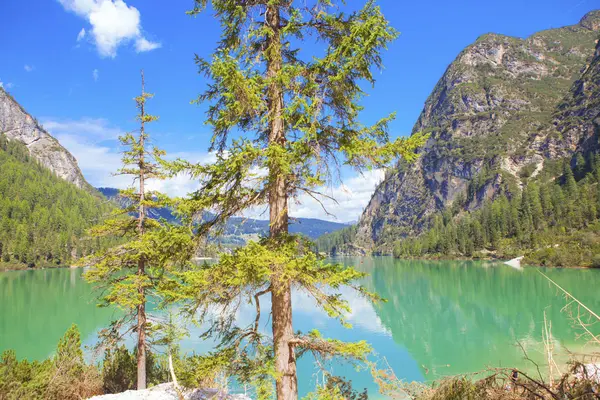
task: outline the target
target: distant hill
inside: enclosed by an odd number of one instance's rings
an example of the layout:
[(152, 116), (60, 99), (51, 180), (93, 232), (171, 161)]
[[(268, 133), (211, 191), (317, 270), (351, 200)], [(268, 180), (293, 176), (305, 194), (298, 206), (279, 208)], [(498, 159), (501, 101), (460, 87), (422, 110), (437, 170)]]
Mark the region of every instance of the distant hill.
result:
[[(291, 233), (297, 233), (302, 234), (312, 239), (315, 239), (323, 235), (337, 231), (347, 226), (346, 224), (317, 219), (305, 218), (299, 218), (297, 219), (290, 219), (290, 224), (289, 229)], [(236, 217), (230, 219), (227, 226), (227, 233), (232, 234), (236, 234), (241, 233), (245, 234), (254, 233), (262, 235), (268, 234), (269, 226), (269, 221), (264, 220), (247, 219)]]
[[(249, 235), (256, 236), (267, 236), (269, 229), (269, 221), (249, 218), (236, 217), (232, 217), (228, 222), (225, 229), (224, 234), (232, 237), (230, 241), (242, 243), (246, 240), (240, 239), (235, 240), (235, 237), (241, 237)], [(300, 218), (294, 219), (290, 218), (290, 232), (304, 235), (312, 239), (315, 239), (323, 235), (335, 232), (347, 226), (347, 224), (309, 218)], [(121, 206), (124, 205), (118, 195), (119, 190), (114, 188), (97, 188), (98, 191)], [(153, 209), (149, 214), (154, 218), (164, 218), (174, 223), (176, 219), (168, 209)], [(205, 218), (210, 218), (210, 213), (206, 214)]]

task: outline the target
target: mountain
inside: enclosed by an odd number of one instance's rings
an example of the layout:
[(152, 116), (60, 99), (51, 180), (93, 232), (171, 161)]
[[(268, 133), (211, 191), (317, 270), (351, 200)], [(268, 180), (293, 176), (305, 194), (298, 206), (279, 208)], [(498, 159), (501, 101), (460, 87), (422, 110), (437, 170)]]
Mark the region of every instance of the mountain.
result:
[(65, 266), (78, 258), (109, 244), (109, 240), (87, 240), (86, 231), (112, 210), (113, 206), (86, 182), (74, 157), (40, 126), (36, 119), (29, 115), (13, 97), (0, 87), (0, 269), (9, 268)]
[(6, 134), (0, 133), (0, 269), (12, 269), (28, 267), (47, 267), (68, 265), (74, 260), (99, 248), (109, 242), (94, 240), (86, 240), (86, 230), (110, 212), (112, 208), (98, 193), (92, 193), (64, 180), (40, 163), (36, 158), (31, 156), (31, 148), (16, 140), (9, 140)]
[(421, 150), (419, 160), (410, 165), (400, 162), (387, 173), (359, 220), (353, 240), (355, 245), (367, 249), (381, 248), (389, 252), (388, 244), (400, 238), (418, 235), (429, 227), (434, 214), (454, 208), (457, 213), (467, 213), (481, 208), (485, 202), (497, 198), (501, 193), (516, 194), (523, 188), (527, 180), (540, 174), (551, 162), (594, 150), (598, 144), (598, 114), (600, 101), (597, 40), (600, 33), (600, 11), (591, 11), (576, 25), (542, 31), (524, 39), (494, 34), (483, 35), (459, 54), (449, 66), (429, 97), (412, 131), (430, 133), (430, 139)]
[[(241, 243), (245, 242), (244, 236), (264, 236), (268, 235), (269, 227), (269, 221), (249, 218), (233, 217), (228, 221), (223, 234), (230, 237), (229, 239), (237, 243)], [(295, 218), (290, 220), (290, 232), (295, 233), (302, 234), (312, 239), (337, 231), (347, 226), (347, 224), (309, 218)], [(119, 190), (112, 188), (98, 188), (97, 190), (109, 199), (113, 200), (122, 207), (123, 205), (123, 199), (119, 197)], [(154, 209), (149, 211), (152, 218), (163, 218), (172, 222), (177, 221), (169, 209)], [(203, 217), (207, 219), (211, 219), (211, 215), (208, 211)]]
[[(291, 218), (289, 227), (290, 233), (301, 234), (313, 239), (315, 239), (323, 235), (337, 231), (347, 226), (347, 224), (309, 218)], [(269, 220), (245, 219), (247, 218), (234, 217), (229, 220), (227, 226), (226, 233), (235, 235), (238, 234), (257, 234), (263, 236), (267, 236), (269, 229)]]
[(54, 138), (44, 130), (37, 120), (27, 113), (23, 107), (8, 93), (0, 86), (0, 131), (10, 140), (15, 140), (24, 144), (31, 155), (42, 165), (67, 182), (75, 184), (77, 187), (91, 189), (85, 180), (78, 166), (75, 158)]

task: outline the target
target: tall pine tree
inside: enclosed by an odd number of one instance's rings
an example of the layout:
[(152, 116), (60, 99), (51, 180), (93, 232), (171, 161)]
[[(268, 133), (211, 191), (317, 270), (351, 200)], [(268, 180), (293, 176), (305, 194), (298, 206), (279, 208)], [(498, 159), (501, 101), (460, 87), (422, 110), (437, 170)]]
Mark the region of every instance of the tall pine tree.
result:
[(122, 158), (123, 166), (118, 170), (118, 174), (131, 176), (138, 186), (120, 191), (120, 196), (128, 200), (128, 205), (102, 224), (92, 229), (92, 235), (100, 236), (120, 237), (124, 243), (86, 258), (81, 262), (92, 267), (85, 273), (85, 278), (90, 282), (98, 284), (103, 290), (101, 306), (116, 306), (125, 311), (125, 315), (104, 332), (103, 342), (113, 344), (130, 332), (134, 332), (137, 337), (136, 349), (137, 361), (137, 390), (146, 389), (146, 354), (149, 343), (148, 333), (155, 330), (148, 320), (146, 306), (149, 297), (156, 293), (175, 271), (186, 265), (192, 251), (191, 231), (184, 226), (173, 226), (164, 221), (157, 221), (148, 216), (148, 210), (173, 206), (172, 202), (163, 194), (148, 190), (148, 181), (157, 179), (161, 180), (167, 178), (161, 167), (164, 151), (148, 145), (149, 137), (145, 125), (159, 118), (146, 112), (146, 101), (154, 96), (145, 92), (143, 70), (142, 72), (142, 93), (135, 100), (139, 113), (137, 117), (140, 127), (138, 134), (129, 133), (119, 138), (126, 149)]
[[(333, 317), (343, 318), (348, 306), (337, 289), (351, 285), (361, 274), (353, 269), (325, 263), (312, 250), (312, 246), (303, 239), (288, 234), (289, 203), (303, 194), (319, 199), (318, 188), (337, 176), (336, 167), (343, 163), (358, 169), (383, 166), (399, 155), (409, 161), (415, 158), (414, 149), (423, 142), (420, 135), (390, 142), (388, 132), (389, 116), (368, 127), (359, 122), (363, 84), (374, 84), (373, 70), (382, 67), (381, 53), (397, 35), (373, 1), (367, 1), (362, 8), (349, 13), (341, 11), (345, 2), (326, 0), (212, 0), (211, 4), (222, 27), (221, 42), (209, 61), (197, 57), (197, 64), (211, 82), (207, 91), (197, 100), (209, 103), (208, 122), (213, 128), (212, 149), (217, 152), (217, 161), (209, 166), (194, 166), (180, 161), (177, 171), (188, 170), (202, 181), (201, 189), (187, 207), (191, 213), (210, 208), (216, 212), (215, 218), (197, 228), (200, 235), (223, 223), (230, 217), (250, 207), (269, 206), (270, 236), (221, 258), (218, 264), (184, 275), (182, 288), (172, 289), (173, 300), (187, 298), (203, 317), (215, 303), (222, 308), (222, 320), (213, 324), (210, 332), (222, 340), (221, 353), (237, 354), (236, 364), (249, 366), (239, 374), (248, 377), (248, 371), (262, 371), (262, 377), (275, 376), (277, 399), (297, 399), (296, 358), (308, 352), (323, 356), (363, 357), (367, 347), (363, 344), (345, 345), (338, 341), (323, 339), (318, 333), (296, 334), (292, 321), (292, 287), (307, 293)], [(238, 327), (231, 316), (242, 298), (256, 306), (256, 322), (246, 327)], [(260, 297), (271, 295), (272, 340), (266, 340), (257, 329), (261, 312)], [(202, 12), (210, 1), (196, 0), (196, 7), (190, 14)], [(253, 352), (240, 350), (240, 345), (249, 342)], [(323, 46), (318, 49), (306, 45), (309, 40)], [(361, 287), (354, 287), (362, 293), (368, 295)]]

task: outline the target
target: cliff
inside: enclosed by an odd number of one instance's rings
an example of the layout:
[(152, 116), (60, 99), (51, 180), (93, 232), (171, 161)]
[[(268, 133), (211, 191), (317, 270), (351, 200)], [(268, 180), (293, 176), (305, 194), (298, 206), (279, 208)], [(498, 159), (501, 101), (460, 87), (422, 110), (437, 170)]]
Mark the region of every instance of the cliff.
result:
[(564, 157), (597, 147), (600, 98), (600, 52), (596, 46), (600, 30), (600, 11), (589, 12), (577, 25), (543, 31), (524, 39), (494, 34), (486, 34), (462, 51), (450, 65), (430, 94), (412, 132), (429, 132), (430, 137), (417, 162), (409, 165), (400, 162), (387, 173), (358, 222), (355, 244), (371, 248), (401, 237), (418, 234), (425, 228), (429, 216), (454, 206), (467, 211), (476, 209), (486, 200), (494, 198), (502, 188), (511, 187), (514, 192), (523, 184), (523, 179), (539, 174), (546, 160)]
[(31, 155), (42, 165), (50, 170), (59, 177), (81, 188), (91, 189), (90, 185), (86, 182), (78, 166), (76, 159), (54, 138), (44, 130), (37, 120), (27, 113), (24, 109), (13, 97), (0, 87), (0, 133), (4, 133), (9, 140), (16, 140), (26, 145)]

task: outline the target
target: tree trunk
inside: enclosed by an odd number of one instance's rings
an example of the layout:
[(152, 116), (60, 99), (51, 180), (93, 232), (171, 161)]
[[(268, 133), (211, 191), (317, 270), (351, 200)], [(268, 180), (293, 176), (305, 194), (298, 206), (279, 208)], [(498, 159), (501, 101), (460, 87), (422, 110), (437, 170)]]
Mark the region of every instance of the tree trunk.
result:
[[(145, 347), (146, 335), (145, 328), (146, 324), (145, 301), (138, 305), (138, 317), (137, 328), (138, 332), (137, 351), (137, 390), (141, 390), (146, 389), (146, 345)], [(140, 287), (139, 291), (140, 295), (145, 297), (144, 289)], [(143, 261), (140, 261), (140, 271), (144, 272)]]
[[(276, 394), (278, 400), (296, 400), (298, 396), (296, 369), (296, 360), (293, 347), (289, 344), (293, 336), (291, 286), (289, 281), (279, 279), (276, 272), (272, 280), (272, 324), (276, 375)], [(269, 193), (270, 221), (270, 237), (275, 240), (288, 233), (288, 209), (287, 178), (275, 163), (269, 166), (270, 174), (273, 178)], [(282, 50), (280, 38), (280, 16), (278, 6), (272, 5), (267, 8), (265, 19), (267, 26), (272, 29), (273, 34), (268, 38), (267, 63), (267, 76), (271, 78), (276, 76), (280, 73), (282, 66)], [(268, 90), (268, 96), (270, 120), (269, 145), (285, 145), (286, 141), (283, 117), (283, 91), (279, 83), (273, 81)]]
[[(137, 308), (137, 315), (138, 319), (137, 324), (138, 339), (137, 346), (137, 389), (140, 390), (146, 389), (146, 334), (145, 289), (143, 285), (139, 285), (138, 290), (140, 298), (140, 303)], [(138, 234), (141, 238), (144, 233), (145, 207), (144, 203), (145, 197), (145, 147), (145, 142), (144, 119), (145, 115), (144, 98), (144, 74), (142, 70), (141, 74), (142, 80), (142, 100), (140, 112), (141, 116), (140, 144), (139, 163), (139, 193)], [(145, 273), (145, 261), (142, 256), (138, 262), (138, 276), (140, 280)]]

